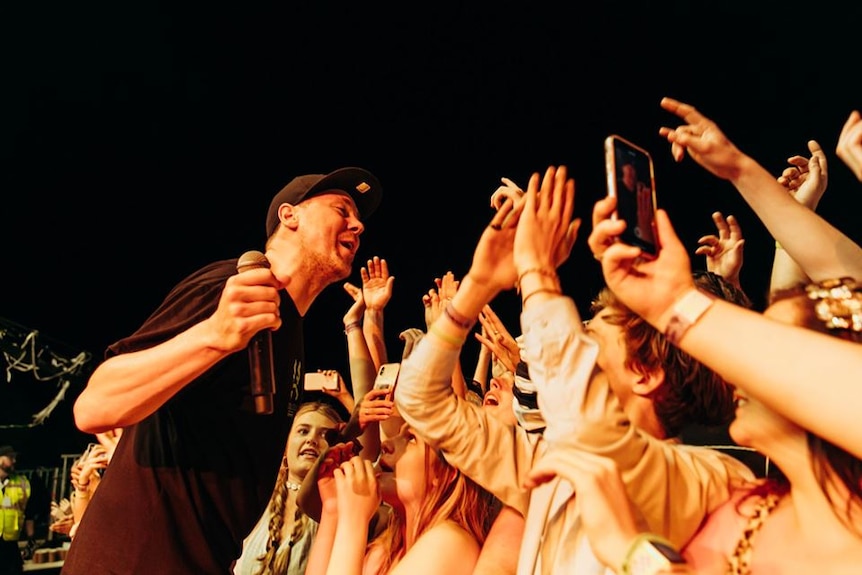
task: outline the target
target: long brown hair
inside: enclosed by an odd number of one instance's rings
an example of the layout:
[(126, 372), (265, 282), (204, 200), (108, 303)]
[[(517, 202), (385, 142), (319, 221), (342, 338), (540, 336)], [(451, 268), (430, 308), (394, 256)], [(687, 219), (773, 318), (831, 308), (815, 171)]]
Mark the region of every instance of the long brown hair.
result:
[[(648, 375), (662, 369), (665, 375), (664, 381), (656, 390), (653, 397), (653, 408), (667, 437), (677, 437), (687, 425), (695, 424), (711, 426), (728, 424), (734, 417), (733, 387), (712, 370), (669, 342), (664, 335), (623, 304), (606, 286), (601, 290), (591, 306), (591, 310), (594, 315), (607, 307), (615, 312), (605, 320), (621, 328), (626, 350), (625, 367), (641, 375)], [(693, 277), (698, 287), (732, 303), (746, 307), (750, 307), (750, 301), (745, 294), (720, 276), (711, 272), (695, 271)]]

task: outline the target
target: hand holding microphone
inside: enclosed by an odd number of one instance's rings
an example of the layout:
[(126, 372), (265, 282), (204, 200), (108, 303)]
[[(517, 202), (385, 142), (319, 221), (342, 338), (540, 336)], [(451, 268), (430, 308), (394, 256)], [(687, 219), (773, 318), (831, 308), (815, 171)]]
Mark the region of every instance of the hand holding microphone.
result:
[[(250, 370), (250, 387), (254, 402), (255, 412), (259, 414), (272, 414), (274, 409), (273, 398), (275, 391), (275, 381), (271, 331), (267, 328), (257, 333), (250, 341), (248, 346)], [(242, 254), (237, 263), (237, 271), (241, 273), (248, 270), (270, 267), (270, 263), (261, 251), (251, 250)]]

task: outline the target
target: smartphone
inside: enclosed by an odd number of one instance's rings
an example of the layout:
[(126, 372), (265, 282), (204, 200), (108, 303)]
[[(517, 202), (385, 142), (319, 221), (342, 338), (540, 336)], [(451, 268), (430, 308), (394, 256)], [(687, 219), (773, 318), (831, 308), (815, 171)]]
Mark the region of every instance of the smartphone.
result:
[(385, 363), (380, 366), (374, 384), (374, 389), (382, 389), (393, 390), (397, 381), (398, 376), (400, 369), (400, 363)]
[(312, 373), (306, 373), (304, 377), (304, 390), (311, 391), (320, 391), (325, 389), (330, 390), (338, 390), (338, 376), (336, 373), (328, 374), (314, 372)]
[(651, 258), (656, 256), (659, 249), (654, 221), (656, 206), (656, 197), (653, 159), (647, 150), (616, 134), (611, 134), (605, 139), (604, 146), (608, 195), (617, 197), (617, 207), (613, 218), (626, 220), (626, 228), (620, 237), (620, 241), (640, 248), (646, 257)]

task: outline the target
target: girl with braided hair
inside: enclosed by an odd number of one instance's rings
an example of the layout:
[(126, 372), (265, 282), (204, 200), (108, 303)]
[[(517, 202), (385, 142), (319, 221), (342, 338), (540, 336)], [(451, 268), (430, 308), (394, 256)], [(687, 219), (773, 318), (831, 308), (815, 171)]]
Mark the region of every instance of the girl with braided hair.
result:
[(338, 429), (343, 421), (337, 410), (326, 402), (315, 401), (304, 403), (298, 408), (289, 434), (275, 487), (267, 509), (243, 544), (243, 551), (234, 568), (234, 575), (303, 575), (305, 571), (308, 555), (318, 527), (318, 523), (300, 511), (296, 502), (297, 494), (303, 479), (318, 458), (329, 446), (325, 436), (328, 431)]

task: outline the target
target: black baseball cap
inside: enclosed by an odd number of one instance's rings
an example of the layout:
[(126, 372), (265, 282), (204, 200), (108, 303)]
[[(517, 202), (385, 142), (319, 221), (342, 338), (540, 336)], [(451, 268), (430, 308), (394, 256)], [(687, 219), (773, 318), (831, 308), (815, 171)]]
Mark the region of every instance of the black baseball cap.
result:
[(348, 193), (353, 199), (358, 209), (361, 219), (364, 220), (373, 213), (378, 206), (382, 198), (382, 188), (378, 179), (372, 174), (364, 169), (356, 167), (345, 167), (326, 174), (311, 174), (299, 176), (293, 179), (278, 192), (272, 200), (267, 214), (266, 225), (266, 233), (267, 237), (272, 235), (279, 223), (278, 209), (282, 203), (296, 204), (313, 195), (331, 190), (339, 190)]
[(14, 448), (10, 445), (4, 445), (0, 447), (0, 456), (4, 456), (15, 457), (17, 453)]

